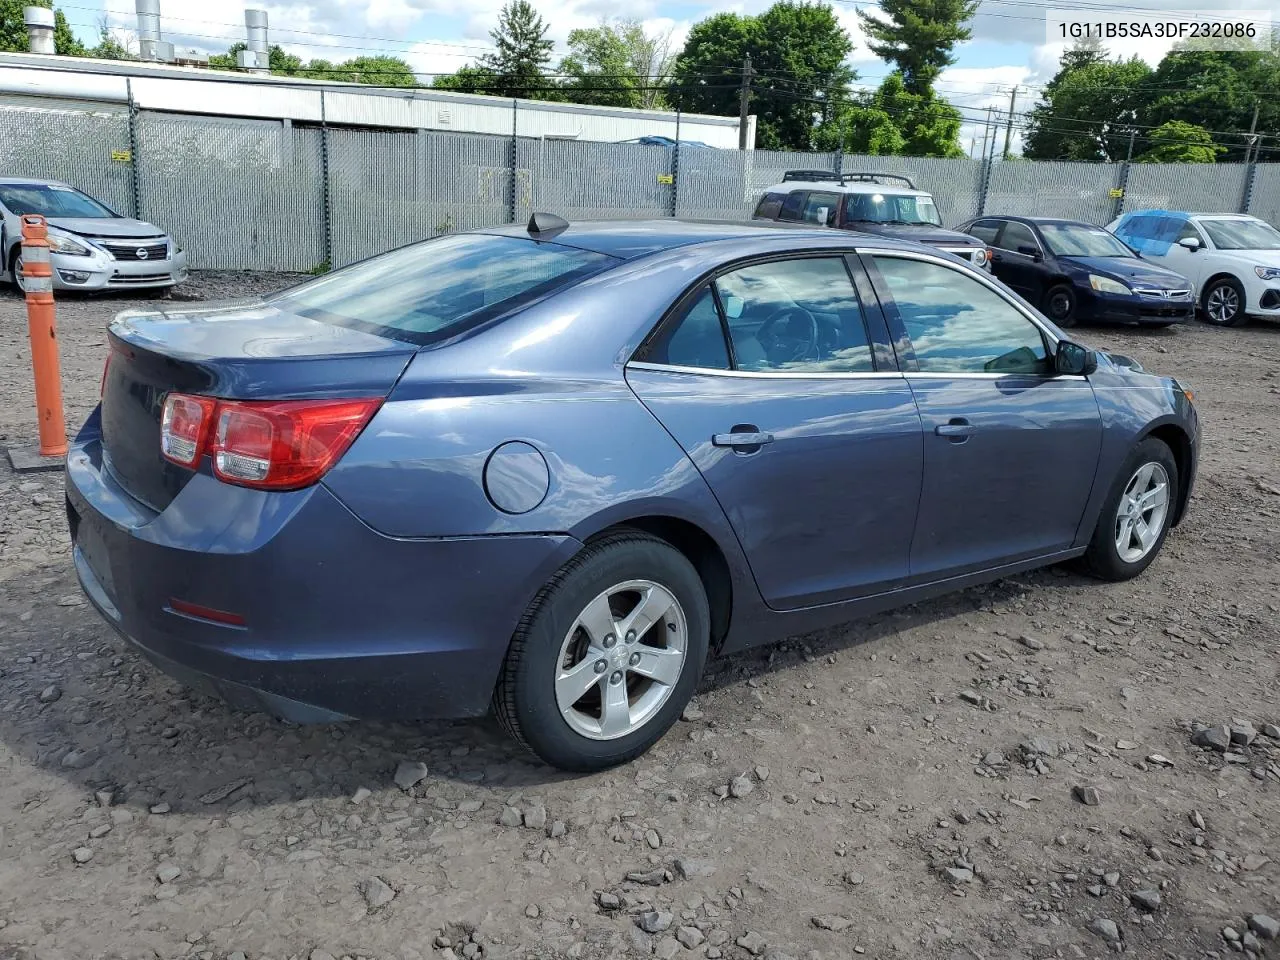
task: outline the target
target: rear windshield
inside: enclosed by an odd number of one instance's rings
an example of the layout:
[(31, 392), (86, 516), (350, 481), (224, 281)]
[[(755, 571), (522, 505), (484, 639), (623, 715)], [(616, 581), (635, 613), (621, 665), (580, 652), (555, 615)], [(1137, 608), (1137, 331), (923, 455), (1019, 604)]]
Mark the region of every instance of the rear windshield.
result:
[(406, 247), (360, 262), (285, 292), (271, 301), (274, 305), (309, 318), (422, 344), (439, 341), (487, 320), (512, 311), (619, 262), (607, 255), (521, 238), (468, 234), (448, 236)]
[(0, 202), (15, 215), (37, 214), (49, 218), (116, 218), (115, 213), (94, 199), (70, 187), (61, 185), (27, 184), (0, 184)]

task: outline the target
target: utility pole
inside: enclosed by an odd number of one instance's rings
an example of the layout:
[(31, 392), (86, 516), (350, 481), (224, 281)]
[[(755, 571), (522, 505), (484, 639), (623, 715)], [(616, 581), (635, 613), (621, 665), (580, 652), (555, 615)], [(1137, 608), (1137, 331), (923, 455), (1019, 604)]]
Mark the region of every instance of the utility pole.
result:
[(1003, 160), (1008, 160), (1010, 155), (1011, 139), (1013, 120), (1018, 90), (1018, 86), (1016, 84), (1011, 91), (1009, 113), (1007, 120), (1002, 157)]
[(1250, 157), (1254, 149), (1258, 139), (1255, 135), (1259, 112), (1259, 101), (1255, 100), (1255, 104), (1248, 139), (1246, 145), (1246, 152), (1244, 160), (1246, 166), (1250, 161)]
[(747, 148), (748, 126), (748, 114), (750, 90), (750, 81), (754, 73), (751, 63), (751, 56), (747, 54), (743, 61), (740, 91), (740, 107), (739, 150), (744, 152)]
[(984, 125), (984, 132), (982, 146), (981, 159), (985, 162), (987, 158), (988, 146), (991, 133), (992, 119), (992, 107), (987, 107), (987, 118)]

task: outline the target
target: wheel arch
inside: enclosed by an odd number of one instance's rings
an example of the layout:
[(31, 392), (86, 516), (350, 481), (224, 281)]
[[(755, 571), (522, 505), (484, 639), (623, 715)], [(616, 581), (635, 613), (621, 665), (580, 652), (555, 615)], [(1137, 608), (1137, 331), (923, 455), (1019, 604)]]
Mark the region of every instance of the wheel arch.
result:
[(1178, 471), (1178, 497), (1171, 525), (1176, 527), (1184, 516), (1189, 499), (1194, 462), (1194, 451), (1190, 436), (1179, 424), (1171, 422), (1163, 422), (1152, 426), (1139, 437), (1137, 443), (1150, 437), (1159, 440), (1171, 449)]

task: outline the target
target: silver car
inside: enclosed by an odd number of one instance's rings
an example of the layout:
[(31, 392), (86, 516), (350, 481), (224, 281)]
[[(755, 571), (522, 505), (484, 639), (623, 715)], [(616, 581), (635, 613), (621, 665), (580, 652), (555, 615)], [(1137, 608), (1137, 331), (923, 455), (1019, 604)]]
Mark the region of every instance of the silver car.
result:
[(47, 219), (55, 289), (94, 291), (108, 289), (171, 287), (187, 278), (187, 255), (170, 236), (150, 223), (119, 215), (100, 202), (69, 185), (58, 181), (0, 177), (0, 248), (5, 276), (21, 289), (21, 215), (38, 213)]

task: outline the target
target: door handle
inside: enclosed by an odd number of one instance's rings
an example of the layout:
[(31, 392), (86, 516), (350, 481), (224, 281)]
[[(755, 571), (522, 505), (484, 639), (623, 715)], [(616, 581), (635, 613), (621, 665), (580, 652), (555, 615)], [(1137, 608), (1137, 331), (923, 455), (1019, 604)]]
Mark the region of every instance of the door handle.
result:
[(774, 438), (772, 434), (763, 432), (732, 432), (730, 433), (713, 435), (712, 442), (714, 446), (739, 448), (746, 447), (756, 447), (773, 442)]
[(946, 424), (940, 424), (936, 426), (934, 432), (938, 436), (947, 438), (956, 443), (963, 442), (975, 431), (973, 425), (963, 418), (954, 418)]

